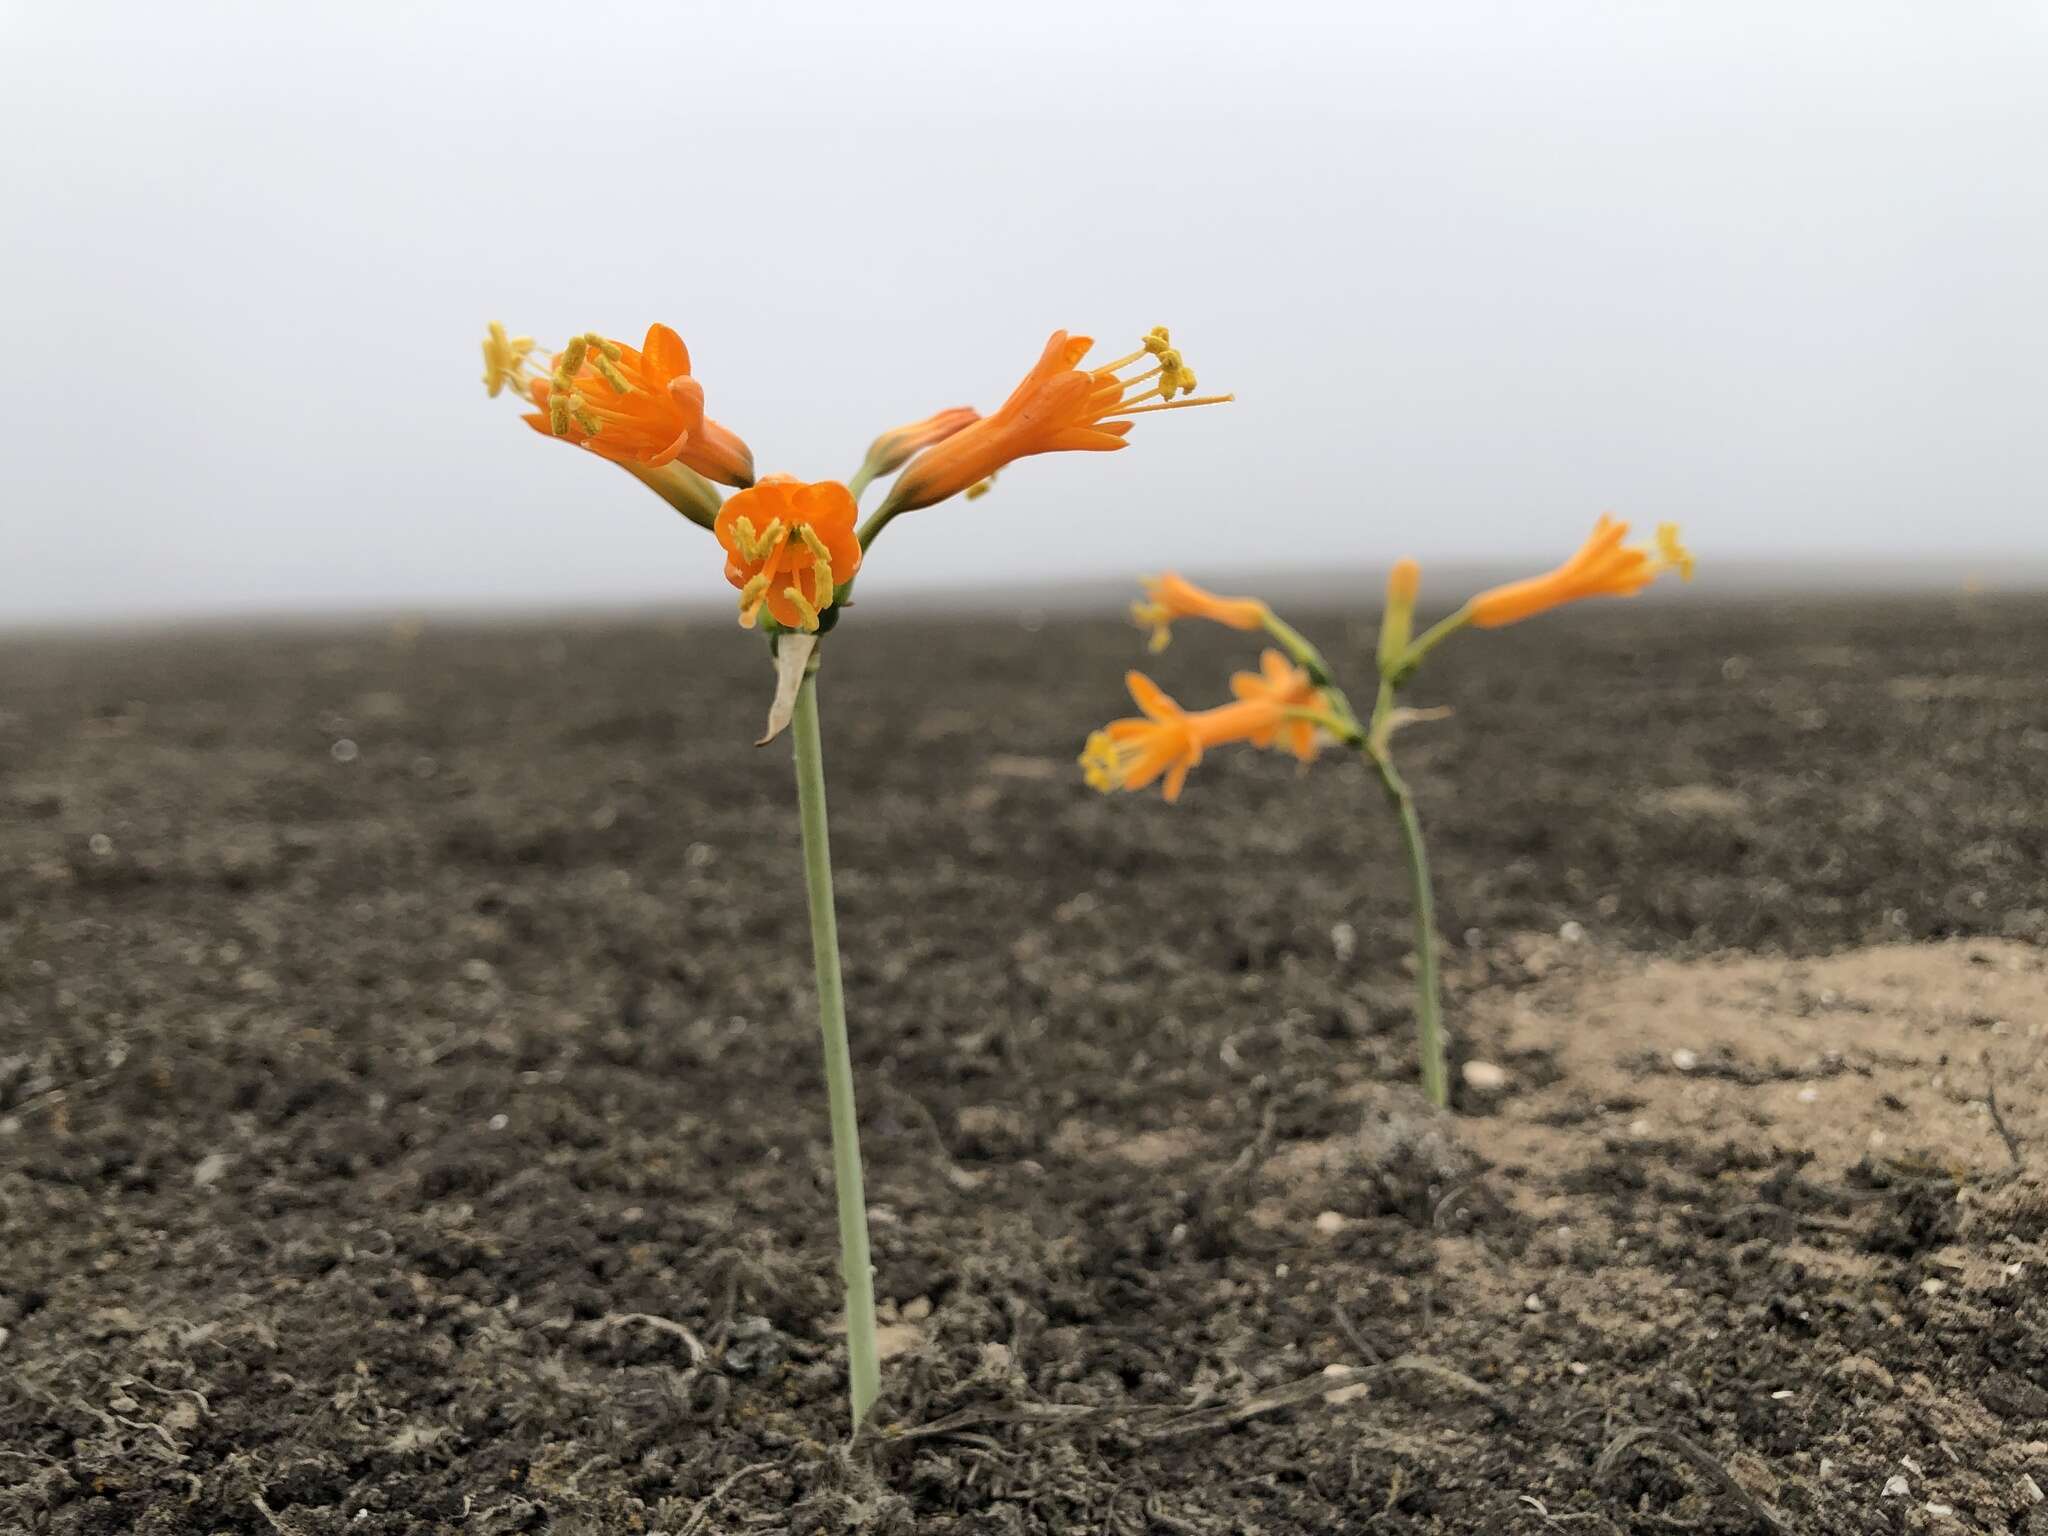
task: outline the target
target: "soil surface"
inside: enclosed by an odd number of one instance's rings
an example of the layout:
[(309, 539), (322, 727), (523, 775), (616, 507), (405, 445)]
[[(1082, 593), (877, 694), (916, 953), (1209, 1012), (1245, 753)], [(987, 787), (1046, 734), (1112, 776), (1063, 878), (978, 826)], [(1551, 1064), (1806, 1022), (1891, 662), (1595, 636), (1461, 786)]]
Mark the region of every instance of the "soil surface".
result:
[[(1384, 1533), (2048, 1532), (2048, 605), (2036, 600), (1665, 602), (1650, 596), (1452, 643), (1415, 694), (1457, 712), (1399, 738), (1436, 847), (1459, 1102), (1432, 1114), (1415, 1085), (1405, 891), (1393, 828), (1358, 764), (1222, 750), (1200, 766), (1181, 805), (1087, 793), (1072, 760), (1143, 650), (1134, 630), (995, 609), (983, 624), (848, 617), (821, 677), (839, 888), (888, 1366), (874, 1434), (846, 1446), (832, 1198), (787, 747), (753, 748), (772, 681), (758, 644), (718, 619), (6, 640), (0, 652), (0, 1530), (83, 1536), (502, 1536), (511, 1532)], [(1188, 633), (1153, 668), (1191, 706), (1219, 699), (1244, 636)], [(1357, 676), (1369, 667), (1372, 615), (1304, 623)]]

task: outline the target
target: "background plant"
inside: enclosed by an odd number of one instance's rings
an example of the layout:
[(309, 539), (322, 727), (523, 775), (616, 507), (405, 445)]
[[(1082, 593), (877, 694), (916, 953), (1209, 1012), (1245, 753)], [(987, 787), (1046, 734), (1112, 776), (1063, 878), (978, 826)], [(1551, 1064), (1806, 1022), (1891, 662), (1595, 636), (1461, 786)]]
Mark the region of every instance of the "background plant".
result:
[(1264, 651), (1259, 672), (1240, 672), (1231, 678), (1233, 701), (1207, 710), (1186, 711), (1140, 671), (1125, 676), (1139, 715), (1113, 721), (1089, 737), (1080, 760), (1087, 782), (1100, 791), (1138, 790), (1160, 781), (1166, 801), (1176, 801), (1207, 749), (1237, 742), (1290, 751), (1306, 764), (1330, 741), (1357, 752), (1376, 777), (1398, 823), (1414, 906), (1420, 1075), (1425, 1094), (1440, 1108), (1449, 1101), (1438, 935), (1430, 870), (1416, 798), (1394, 762), (1393, 737), (1405, 726), (1448, 712), (1402, 708), (1397, 700), (1438, 646), (1462, 629), (1497, 629), (1588, 597), (1635, 595), (1668, 570), (1690, 580), (1694, 563), (1672, 524), (1660, 525), (1651, 549), (1627, 544), (1628, 524), (1603, 515), (1581, 550), (1552, 572), (1486, 589), (1420, 635), (1413, 633), (1421, 570), (1413, 560), (1398, 561), (1391, 573), (1376, 654), (1377, 676), (1371, 707), (1361, 718), (1318, 648), (1257, 597), (1221, 597), (1171, 573), (1147, 580), (1131, 616), (1150, 633), (1150, 649), (1164, 650), (1177, 619), (1204, 620), (1242, 631), (1266, 631), (1279, 647)]

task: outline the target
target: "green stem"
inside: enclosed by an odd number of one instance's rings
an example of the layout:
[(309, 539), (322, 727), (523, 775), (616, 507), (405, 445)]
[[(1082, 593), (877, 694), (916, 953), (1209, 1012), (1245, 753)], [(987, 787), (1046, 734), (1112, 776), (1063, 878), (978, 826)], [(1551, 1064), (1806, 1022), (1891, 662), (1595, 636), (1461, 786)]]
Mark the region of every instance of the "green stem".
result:
[(857, 538), (864, 552), (878, 535), (898, 513), (888, 508), (886, 502), (864, 521), (858, 531)]
[(849, 1044), (847, 1033), (832, 884), (820, 729), (813, 673), (800, 684), (792, 728), (806, 881), (828, 1097), (846, 1312), (852, 1423), (857, 1432), (878, 1392), (878, 1366), (872, 1269)]
[(1430, 1101), (1440, 1109), (1449, 1106), (1448, 1080), (1443, 1036), (1438, 936), (1431, 879), (1422, 830), (1413, 796), (1381, 744), (1375, 743), (1367, 751), (1400, 822), (1404, 850), (1410, 873), (1418, 958), (1417, 1015), (1423, 1088)]
[(1393, 667), (1387, 669), (1392, 676), (1404, 679), (1415, 670), (1436, 646), (1470, 622), (1471, 608), (1469, 604), (1441, 620), (1412, 643)]

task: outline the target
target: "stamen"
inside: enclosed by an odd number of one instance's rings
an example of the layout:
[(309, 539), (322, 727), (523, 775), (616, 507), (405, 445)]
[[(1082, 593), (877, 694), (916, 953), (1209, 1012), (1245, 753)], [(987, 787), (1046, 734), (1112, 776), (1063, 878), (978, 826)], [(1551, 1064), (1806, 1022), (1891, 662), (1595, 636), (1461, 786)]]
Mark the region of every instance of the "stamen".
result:
[(572, 388), (575, 375), (583, 368), (589, 348), (586, 338), (579, 336), (571, 339), (558, 360), (554, 373), (554, 378), (558, 388), (566, 389)]
[(769, 585), (768, 577), (763, 573), (751, 579), (741, 591), (739, 596), (740, 622), (743, 627), (752, 629), (755, 625)]
[(548, 404), (551, 432), (558, 437), (567, 437), (570, 429), (570, 401), (568, 392), (558, 389), (550, 393)]
[(819, 628), (819, 613), (817, 608), (805, 598), (797, 586), (792, 585), (784, 589), (784, 594), (797, 609), (802, 621), (802, 628), (814, 633)]
[(830, 553), (822, 540), (809, 524), (802, 524), (798, 530), (802, 541), (813, 557), (813, 589), (820, 605), (829, 606), (834, 599), (836, 587)]
[(757, 536), (751, 518), (742, 515), (734, 521), (733, 530), (742, 559), (752, 563), (757, 561)]
[(637, 388), (620, 371), (610, 359), (601, 354), (590, 360), (590, 364), (613, 390), (617, 394), (624, 395)]
[(1106, 414), (1111, 417), (1140, 414), (1158, 411), (1234, 401), (1234, 394), (1188, 398), (1137, 406), (1131, 409), (1119, 407)]

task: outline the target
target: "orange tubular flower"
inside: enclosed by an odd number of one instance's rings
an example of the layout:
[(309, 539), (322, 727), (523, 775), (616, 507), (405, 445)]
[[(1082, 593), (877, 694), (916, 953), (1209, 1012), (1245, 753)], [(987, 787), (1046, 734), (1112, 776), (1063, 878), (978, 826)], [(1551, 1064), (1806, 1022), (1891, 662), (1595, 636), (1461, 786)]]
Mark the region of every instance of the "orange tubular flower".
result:
[(741, 624), (752, 628), (764, 605), (775, 621), (788, 629), (817, 632), (822, 617), (832, 606), (837, 588), (852, 579), (861, 562), (862, 551), (854, 529), (857, 508), (846, 486), (835, 482), (803, 483), (789, 475), (771, 475), (724, 501), (713, 529), (727, 553), (725, 576), (740, 592)]
[[(1147, 335), (1139, 349), (1116, 361), (1086, 372), (1077, 367), (1093, 341), (1061, 331), (1053, 332), (1039, 360), (1000, 409), (923, 452), (910, 463), (879, 510), (882, 518), (937, 503), (979, 484), (1016, 459), (1056, 451), (1110, 451), (1122, 448), (1135, 414), (1227, 401), (1231, 396), (1191, 397), (1196, 378), (1172, 347), (1164, 326)], [(1150, 368), (1122, 377), (1118, 370), (1151, 358)]]
[(1199, 587), (1171, 571), (1156, 577), (1141, 579), (1147, 598), (1130, 606), (1134, 623), (1152, 631), (1147, 645), (1154, 653), (1164, 650), (1171, 641), (1171, 624), (1178, 619), (1203, 619), (1240, 630), (1256, 630), (1265, 625), (1269, 612), (1267, 605), (1256, 599), (1223, 597)]
[[(537, 431), (567, 440), (615, 462), (648, 470), (676, 462), (712, 480), (742, 488), (753, 484), (752, 452), (737, 435), (704, 415), (704, 387), (691, 375), (689, 353), (677, 332), (655, 323), (638, 350), (590, 332), (574, 339), (552, 359), (550, 375), (526, 378), (520, 370), (523, 353), (507, 365), (492, 359), (497, 332), (485, 343), (487, 385), (515, 382), (538, 409), (524, 418)], [(508, 351), (525, 338), (505, 342)]]
[(1568, 562), (1547, 574), (1491, 588), (1472, 599), (1466, 611), (1469, 622), (1480, 628), (1502, 627), (1587, 597), (1635, 595), (1666, 570), (1679, 570), (1682, 579), (1691, 580), (1694, 558), (1680, 542), (1676, 524), (1661, 524), (1656, 533), (1656, 552), (1623, 543), (1630, 526), (1602, 513), (1590, 538)]
[(895, 428), (878, 436), (870, 446), (858, 478), (863, 483), (892, 474), (918, 453), (945, 440), (981, 419), (979, 412), (970, 407), (958, 407), (941, 411), (919, 421)]
[(1322, 709), (1323, 699), (1306, 674), (1275, 650), (1263, 654), (1261, 673), (1242, 672), (1232, 678), (1235, 703), (1195, 713), (1186, 712), (1140, 672), (1127, 672), (1126, 683), (1143, 716), (1119, 719), (1090, 736), (1080, 760), (1087, 783), (1101, 792), (1143, 789), (1164, 775), (1163, 796), (1168, 803), (1178, 800), (1187, 776), (1208, 748), (1243, 740), (1262, 748), (1279, 742), (1305, 762), (1317, 751), (1317, 723), (1297, 716), (1298, 711)]

